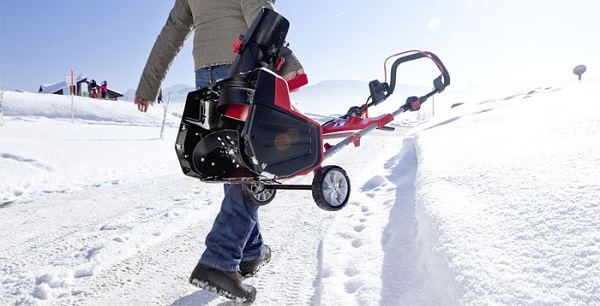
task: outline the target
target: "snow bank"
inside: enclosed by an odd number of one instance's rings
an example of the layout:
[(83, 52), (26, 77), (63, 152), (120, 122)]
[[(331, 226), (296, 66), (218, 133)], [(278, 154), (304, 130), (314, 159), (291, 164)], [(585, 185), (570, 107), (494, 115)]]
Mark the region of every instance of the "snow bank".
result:
[[(179, 172), (178, 163), (174, 155), (173, 139), (164, 141), (159, 138), (164, 112), (163, 107), (152, 107), (148, 113), (140, 113), (132, 102), (111, 101), (74, 97), (75, 121), (71, 124), (71, 98), (59, 95), (4, 92), (2, 106), (5, 122), (4, 126), (0, 129), (0, 168), (3, 184), (0, 184), (0, 203), (10, 202), (36, 192), (66, 192), (83, 186), (95, 184), (109, 184), (157, 175)], [(171, 127), (177, 127), (180, 119), (168, 113), (166, 124)], [(154, 173), (148, 173), (147, 169), (154, 169)]]
[[(131, 108), (135, 108), (132, 102), (93, 99), (75, 96), (73, 100), (74, 118), (81, 122), (90, 121), (109, 123), (117, 123), (131, 125), (158, 125), (162, 124), (163, 118), (163, 111), (162, 107), (151, 107), (148, 113), (133, 112)], [(5, 91), (3, 94), (2, 110), (5, 116), (32, 117), (43, 117), (53, 119), (71, 119), (71, 96)], [(168, 123), (172, 124), (179, 121), (170, 115)]]
[(416, 186), (416, 214), (419, 220), (419, 231), (432, 238), (432, 245), (423, 245), (422, 253), (431, 253), (428, 262), (439, 262), (430, 259), (438, 256), (446, 263), (435, 272), (445, 279), (453, 279), (458, 289), (458, 303), (466, 305), (507, 305), (524, 304), (535, 305), (582, 304), (587, 305), (600, 303), (600, 199), (600, 175), (598, 171), (600, 146), (600, 107), (595, 86), (571, 86), (560, 91), (554, 88), (536, 89), (526, 94), (510, 97), (503, 101), (496, 101), (458, 108), (447, 116), (433, 119), (412, 132), (418, 163)]

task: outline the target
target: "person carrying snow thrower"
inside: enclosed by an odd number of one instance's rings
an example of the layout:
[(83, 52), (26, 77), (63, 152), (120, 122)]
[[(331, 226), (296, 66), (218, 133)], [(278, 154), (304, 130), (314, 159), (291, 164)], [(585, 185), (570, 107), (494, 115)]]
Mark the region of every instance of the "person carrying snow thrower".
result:
[[(168, 69), (189, 35), (194, 32), (193, 54), (195, 65), (196, 87), (200, 89), (228, 76), (229, 71), (235, 58), (235, 53), (231, 52), (231, 45), (238, 37), (249, 29), (257, 15), (265, 8), (274, 10), (275, 0), (176, 0), (167, 20), (152, 49), (141, 77), (134, 102), (140, 111), (146, 112), (156, 99)], [(206, 248), (190, 277), (188, 282), (203, 289), (240, 302), (250, 303), (254, 301), (256, 294), (256, 287), (242, 283), (243, 278), (253, 276), (261, 266), (269, 262), (271, 257), (271, 249), (263, 243), (258, 217), (258, 206), (246, 200), (240, 184), (224, 184), (225, 194), (220, 211), (215, 220), (212, 228), (205, 240)], [(290, 49), (284, 47), (279, 53), (285, 60), (276, 72), (288, 81), (304, 73), (302, 66)]]

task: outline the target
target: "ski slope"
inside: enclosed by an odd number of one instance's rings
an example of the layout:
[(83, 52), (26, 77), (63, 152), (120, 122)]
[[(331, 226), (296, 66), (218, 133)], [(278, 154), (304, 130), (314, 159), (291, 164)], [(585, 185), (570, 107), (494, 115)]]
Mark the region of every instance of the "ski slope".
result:
[[(600, 305), (600, 179), (600, 107), (594, 91), (598, 84), (576, 84), (536, 89), (497, 99), (483, 96), (411, 128), (398, 125), (395, 132), (375, 132), (363, 138), (361, 147), (349, 147), (324, 162), (342, 166), (350, 176), (353, 191), (348, 206), (337, 213), (319, 210), (308, 191), (278, 191), (275, 201), (259, 210), (264, 238), (273, 250), (273, 260), (255, 277), (246, 281), (259, 289), (255, 305)], [(159, 106), (142, 115), (130, 102), (75, 99), (75, 123), (70, 122), (70, 101), (68, 97), (11, 92), (3, 92), (4, 125), (0, 129), (0, 305), (227, 305), (224, 299), (188, 285), (186, 281), (204, 248), (203, 239), (220, 207), (222, 186), (202, 183), (182, 175), (174, 151), (181, 104), (172, 104), (163, 141), (159, 137), (163, 109)], [(310, 183), (310, 176), (292, 182)]]

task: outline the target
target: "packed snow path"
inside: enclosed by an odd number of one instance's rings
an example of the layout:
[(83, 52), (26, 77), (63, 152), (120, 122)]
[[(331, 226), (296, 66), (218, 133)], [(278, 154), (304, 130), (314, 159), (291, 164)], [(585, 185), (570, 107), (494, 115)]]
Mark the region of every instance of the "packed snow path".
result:
[[(0, 243), (3, 247), (0, 259), (2, 278), (2, 304), (97, 305), (218, 305), (226, 300), (188, 285), (187, 280), (204, 247), (203, 241), (219, 209), (222, 192), (221, 184), (206, 184), (184, 176), (175, 166), (174, 173), (147, 178), (102, 181), (81, 186), (39, 193), (3, 205), (0, 211), (5, 217), (0, 224)], [(257, 305), (338, 305), (341, 297), (354, 304), (354, 296), (359, 293), (394, 298), (405, 284), (406, 276), (399, 282), (382, 283), (380, 265), (405, 265), (411, 271), (410, 265), (394, 256), (378, 263), (382, 256), (381, 241), (371, 238), (388, 230), (387, 236), (415, 232), (396, 228), (386, 229), (388, 210), (395, 204), (396, 190), (382, 174), (385, 168), (395, 168), (396, 160), (385, 161), (398, 154), (406, 128), (395, 132), (374, 132), (359, 148), (349, 147), (326, 162), (344, 166), (350, 177), (353, 190), (349, 205), (340, 212), (324, 212), (314, 204), (310, 191), (278, 191), (275, 201), (259, 210), (264, 238), (273, 250), (273, 260), (256, 277), (246, 281), (258, 288)], [(43, 162), (19, 157), (19, 162), (28, 163), (35, 168)], [(130, 127), (111, 126), (115, 134), (125, 134)], [(331, 299), (329, 290), (340, 290), (347, 293)], [(170, 139), (164, 140), (170, 148), (177, 129), (170, 129)], [(293, 179), (295, 183), (310, 183), (311, 176)], [(34, 123), (17, 120), (10, 125), (29, 125)], [(388, 244), (394, 252), (405, 250)], [(409, 195), (407, 206), (414, 205)], [(172, 155), (161, 157), (168, 160), (176, 156)], [(3, 158), (17, 158), (4, 153)], [(63, 128), (68, 129), (72, 125), (65, 123)], [(386, 192), (375, 192), (381, 188)]]

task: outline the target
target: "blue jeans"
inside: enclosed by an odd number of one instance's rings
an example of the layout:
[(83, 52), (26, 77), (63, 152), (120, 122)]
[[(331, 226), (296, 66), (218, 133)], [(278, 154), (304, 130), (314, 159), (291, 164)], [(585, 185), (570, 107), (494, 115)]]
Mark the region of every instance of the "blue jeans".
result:
[[(258, 207), (245, 199), (241, 184), (224, 184), (224, 191), (225, 195), (221, 205), (221, 208), (205, 241), (206, 249), (198, 262), (223, 271), (238, 271), (241, 260), (254, 260), (262, 254), (264, 247), (258, 219)], [(201, 88), (226, 77), (230, 69), (229, 65), (202, 68), (196, 71), (196, 87)]]
[(195, 73), (195, 84), (197, 89), (205, 87), (221, 79), (226, 78), (232, 65), (220, 65), (218, 66), (214, 66), (198, 69)]

